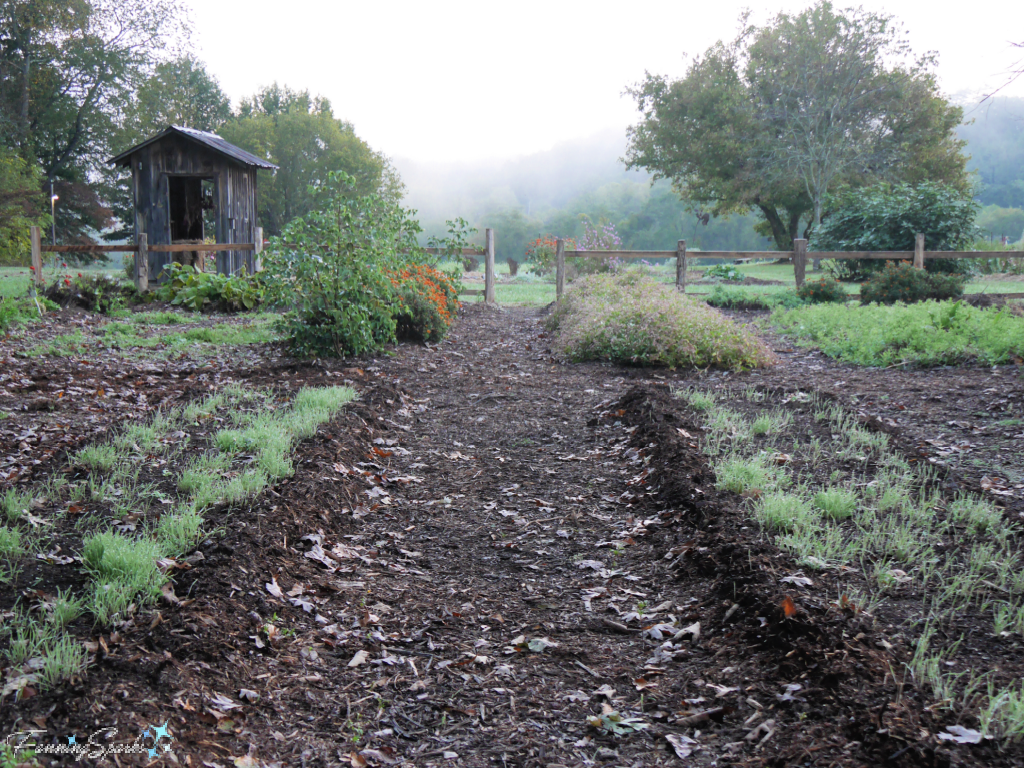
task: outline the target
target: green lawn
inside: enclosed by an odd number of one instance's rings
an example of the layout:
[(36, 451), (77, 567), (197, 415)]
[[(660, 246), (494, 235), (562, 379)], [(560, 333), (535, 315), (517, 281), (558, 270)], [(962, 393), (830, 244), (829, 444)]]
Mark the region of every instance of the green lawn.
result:
[[(726, 281), (710, 284), (697, 284), (692, 277), (693, 272), (702, 272), (707, 265), (694, 266), (686, 293), (699, 296), (709, 294), (718, 284), (751, 294), (774, 294), (796, 287), (792, 265), (769, 262), (760, 263), (738, 265), (738, 269), (746, 275), (756, 279), (779, 281), (780, 285), (737, 286)], [(553, 277), (540, 278), (520, 272), (520, 276), (511, 282), (499, 282), (496, 286), (498, 304), (534, 306), (543, 306), (555, 300), (555, 289)], [(966, 286), (966, 293), (1024, 293), (1024, 276), (1018, 281), (1003, 281), (989, 280), (984, 275), (973, 278)], [(660, 282), (673, 283), (675, 279), (675, 265), (671, 263), (652, 267), (653, 274)], [(481, 281), (465, 281), (466, 288), (472, 290), (483, 290), (483, 272), (472, 274)], [(499, 281), (509, 280), (507, 264), (500, 262), (496, 266)], [(856, 283), (846, 283), (842, 285), (849, 294), (859, 294), (860, 286)], [(808, 271), (808, 280), (815, 280), (828, 273)], [(482, 301), (482, 296), (464, 296), (463, 301), (469, 302)]]
[[(31, 282), (31, 271), (26, 267), (0, 267), (0, 298), (26, 296)], [(54, 269), (48, 267), (44, 268), (44, 278), (50, 283), (57, 274), (68, 274), (75, 275), (79, 273), (85, 274), (109, 274), (122, 277), (123, 273), (118, 264), (113, 263), (103, 266), (78, 266)]]

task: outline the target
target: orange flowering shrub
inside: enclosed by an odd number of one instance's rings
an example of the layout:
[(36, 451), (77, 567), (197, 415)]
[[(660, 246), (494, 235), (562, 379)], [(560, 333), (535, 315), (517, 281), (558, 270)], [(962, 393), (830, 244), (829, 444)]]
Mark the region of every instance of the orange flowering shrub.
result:
[(397, 325), (396, 334), (401, 339), (436, 342), (445, 336), (456, 317), (459, 305), (457, 284), (451, 276), (429, 265), (409, 264), (395, 270), (388, 270), (388, 276), (399, 297), (400, 308), (396, 314)]

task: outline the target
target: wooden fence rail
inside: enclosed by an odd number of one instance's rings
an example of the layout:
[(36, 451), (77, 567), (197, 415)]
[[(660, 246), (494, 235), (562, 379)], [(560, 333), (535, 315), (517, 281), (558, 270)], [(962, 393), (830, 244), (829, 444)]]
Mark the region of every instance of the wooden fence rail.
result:
[(136, 244), (110, 245), (43, 245), (41, 241), (41, 229), (33, 226), (30, 231), (33, 279), (36, 287), (41, 287), (44, 283), (42, 253), (131, 253), (135, 255), (134, 263), (134, 282), (138, 292), (147, 292), (149, 287), (149, 261), (148, 256), (149, 252), (168, 253), (201, 252), (205, 253), (239, 251), (250, 251), (254, 253), (254, 262), (256, 269), (260, 270), (260, 255), (263, 250), (263, 228), (256, 228), (256, 237), (254, 243), (182, 243), (149, 245), (146, 233), (139, 235)]
[(912, 260), (915, 267), (924, 269), (925, 259), (1024, 258), (1024, 251), (924, 251), (925, 235), (918, 233), (915, 239), (915, 251), (875, 252), (871, 251), (829, 252), (807, 252), (807, 239), (795, 239), (793, 252), (767, 251), (701, 251), (687, 253), (686, 240), (679, 240), (675, 251), (648, 251), (566, 250), (564, 239), (556, 240), (556, 298), (560, 299), (564, 292), (565, 258), (640, 259), (676, 259), (676, 285), (678, 290), (685, 292), (687, 266), (690, 258), (717, 260), (730, 260), (754, 258), (772, 259), (792, 258), (796, 285), (800, 288), (805, 283), (807, 259), (851, 260), (856, 259), (869, 259), (878, 260), (889, 259)]
[[(255, 243), (183, 243), (150, 245), (146, 234), (139, 235), (136, 244), (105, 245), (43, 245), (40, 228), (31, 226), (30, 231), (33, 280), (36, 287), (40, 287), (44, 284), (42, 253), (131, 253), (135, 255), (134, 283), (139, 292), (146, 292), (149, 288), (149, 253), (156, 252), (160, 253), (253, 251), (255, 255), (254, 263), (257, 271), (261, 270), (261, 255), (263, 251), (263, 229), (257, 227)], [(462, 295), (484, 295), (485, 303), (496, 303), (495, 278), (495, 237), (493, 228), (485, 229), (485, 246), (481, 248), (462, 248), (462, 255), (485, 256), (485, 290), (462, 290)], [(425, 248), (425, 252), (436, 255), (445, 253), (445, 249)], [(299, 247), (295, 244), (284, 244), (284, 247)]]

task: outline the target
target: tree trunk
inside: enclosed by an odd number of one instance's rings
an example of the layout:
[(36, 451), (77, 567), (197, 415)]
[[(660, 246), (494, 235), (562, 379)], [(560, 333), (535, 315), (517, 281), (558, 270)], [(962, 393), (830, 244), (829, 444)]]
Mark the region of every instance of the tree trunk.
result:
[[(820, 226), (821, 220), (821, 197), (816, 195), (814, 202), (813, 231), (817, 231)], [(821, 258), (814, 258), (812, 261), (812, 267), (813, 271), (821, 271)]]
[(773, 237), (778, 248), (782, 251), (791, 251), (793, 246), (792, 244), (793, 236), (787, 229), (778, 212), (774, 206), (767, 205), (758, 203), (757, 205), (771, 228)]
[(29, 129), (31, 69), (31, 59), (27, 48), (24, 52), (22, 94), (20, 108), (20, 122), (21, 142), (23, 151), (27, 146), (30, 133)]

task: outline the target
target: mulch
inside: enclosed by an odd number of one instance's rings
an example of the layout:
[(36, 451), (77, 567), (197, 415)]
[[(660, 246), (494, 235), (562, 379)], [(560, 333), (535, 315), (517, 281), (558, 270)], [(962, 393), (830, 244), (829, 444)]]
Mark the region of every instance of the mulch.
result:
[[(1019, 427), (1002, 425), (1023, 414), (1024, 384), (1016, 367), (880, 371), (844, 366), (765, 333), (781, 361), (775, 369), (738, 374), (632, 369), (603, 364), (566, 365), (532, 310), (501, 310), (472, 303), (447, 340), (436, 346), (401, 345), (393, 355), (311, 363), (291, 360), (274, 344), (229, 350), (213, 359), (146, 361), (110, 352), (59, 359), (23, 357), (28, 340), (14, 335), (2, 342), (0, 483), (30, 487), (66, 467), (65, 451), (163, 407), (182, 404), (234, 381), (288, 392), (304, 386), (350, 382), (361, 397), (296, 451), (296, 475), (245, 507), (210, 515), (212, 534), (176, 573), (174, 600), (141, 612), (115, 631), (79, 618), (71, 630), (92, 649), (88, 673), (58, 690), (1, 702), (0, 732), (40, 729), (53, 744), (109, 727), (130, 742), (148, 725), (168, 723), (172, 752), (158, 759), (188, 766), (487, 765), (543, 766), (608, 765), (863, 766), (1019, 765), (1020, 747), (939, 743), (934, 735), (956, 717), (934, 707), (901, 670), (909, 651), (892, 622), (867, 615), (838, 595), (826, 573), (799, 591), (780, 579), (798, 570), (757, 528), (739, 497), (715, 490), (713, 473), (700, 450), (701, 429), (671, 388), (686, 386), (816, 392), (844, 403), (870, 427), (888, 432), (906, 456), (938, 466), (949, 489), (987, 493), (1013, 518), (1024, 516)], [(28, 571), (0, 604), (5, 611), (26, 591), (54, 589), (59, 576), (54, 569)], [(97, 319), (68, 313), (31, 329), (38, 338), (79, 328), (92, 334)], [(642, 731), (617, 736), (593, 727), (613, 713), (648, 724)], [(977, 641), (993, 665), (1018, 662), (1019, 644)], [(145, 754), (100, 757), (97, 765), (148, 765)]]

